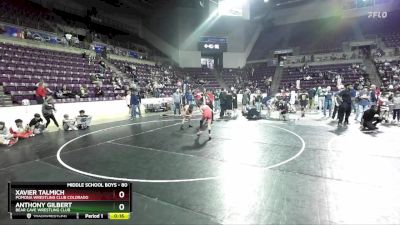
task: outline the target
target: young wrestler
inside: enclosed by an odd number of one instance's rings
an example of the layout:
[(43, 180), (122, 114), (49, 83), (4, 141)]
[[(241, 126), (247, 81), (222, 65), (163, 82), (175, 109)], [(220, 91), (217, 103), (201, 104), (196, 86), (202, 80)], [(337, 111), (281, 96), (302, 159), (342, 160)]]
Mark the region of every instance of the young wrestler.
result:
[(11, 146), (15, 144), (18, 140), (18, 138), (14, 138), (12, 134), (9, 133), (9, 131), (5, 125), (6, 124), (2, 121), (0, 121), (0, 144)]
[(68, 114), (65, 114), (64, 117), (63, 122), (62, 120), (63, 126), (64, 131), (79, 130), (78, 129), (76, 125), (76, 120), (72, 119), (71, 120)]
[(187, 105), (186, 104), (183, 108), (183, 110), (182, 117), (183, 117), (181, 127), (180, 129), (183, 130), (183, 127), (186, 120), (188, 121), (189, 127), (190, 128), (192, 127), (191, 123), (191, 119), (193, 111), (193, 105), (191, 104)]
[(202, 104), (198, 106), (200, 111), (202, 115), (202, 118), (200, 122), (200, 127), (199, 127), (197, 135), (200, 136), (202, 132), (201, 133), (201, 129), (203, 128), (203, 123), (206, 122), (207, 122), (208, 127), (209, 139), (210, 141), (211, 139), (211, 132), (212, 114), (212, 110), (208, 105), (204, 105)]
[(43, 133), (43, 132), (45, 128), (44, 122), (40, 115), (41, 114), (36, 113), (35, 115), (34, 113), (34, 118), (30, 121), (29, 126), (30, 128), (33, 132), (34, 135), (39, 134)]
[(21, 119), (17, 119), (16, 121), (15, 119), (15, 125), (10, 128), (10, 133), (12, 133), (16, 139), (17, 138), (27, 139), (27, 138), (35, 136), (29, 126), (25, 126), (24, 127), (23, 122)]
[[(91, 121), (92, 117), (88, 115), (86, 115), (84, 110), (80, 110), (79, 113), (79, 114), (76, 118), (76, 124), (78, 129), (81, 130), (87, 129), (91, 124)], [(140, 116), (140, 113), (139, 114)]]

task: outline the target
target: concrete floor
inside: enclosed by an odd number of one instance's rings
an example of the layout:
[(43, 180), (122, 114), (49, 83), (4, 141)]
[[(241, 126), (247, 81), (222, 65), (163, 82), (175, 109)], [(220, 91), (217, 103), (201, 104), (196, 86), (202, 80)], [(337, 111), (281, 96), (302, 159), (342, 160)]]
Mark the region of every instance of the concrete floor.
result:
[[(359, 130), (359, 125), (353, 122), (350, 126), (338, 128), (335, 121), (324, 118), (316, 112), (307, 114), (305, 119), (292, 114), (289, 122), (271, 120), (249, 121), (242, 117), (235, 120), (216, 120), (213, 126), (212, 138), (209, 142), (205, 131), (199, 139), (194, 128), (179, 129), (180, 120), (173, 117), (149, 117), (134, 121), (122, 121), (92, 126), (90, 130), (74, 132), (53, 132), (28, 140), (23, 140), (10, 148), (0, 147), (0, 204), (0, 224), (231, 224), (400, 224), (400, 127), (382, 125), (378, 132), (364, 133)], [(7, 181), (103, 181), (102, 176), (110, 179), (127, 178), (133, 182), (133, 211), (131, 220), (118, 222), (81, 220), (63, 221), (11, 221), (7, 212)], [(57, 160), (57, 150), (72, 139), (60, 152), (60, 159), (74, 170), (68, 169)], [(91, 176), (83, 175), (78, 171), (89, 172)], [(198, 126), (198, 121), (193, 121), (193, 125)]]

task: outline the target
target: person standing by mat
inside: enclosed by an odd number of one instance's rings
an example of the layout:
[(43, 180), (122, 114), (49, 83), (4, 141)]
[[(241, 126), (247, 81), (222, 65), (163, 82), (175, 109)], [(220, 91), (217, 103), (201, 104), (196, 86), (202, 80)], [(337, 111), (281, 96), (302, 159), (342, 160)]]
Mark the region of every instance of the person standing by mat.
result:
[(305, 117), (305, 110), (308, 104), (309, 97), (307, 91), (305, 90), (301, 90), (299, 97), (299, 100), (301, 108), (301, 117)]
[(338, 126), (342, 126), (343, 124), (343, 118), (344, 120), (344, 124), (347, 125), (349, 124), (349, 120), (348, 120), (351, 113), (351, 92), (350, 92), (353, 87), (351, 84), (348, 84), (346, 89), (342, 90), (338, 95), (339, 100), (341, 100), (341, 103), (338, 110), (338, 116), (339, 120), (338, 122)]
[(192, 127), (191, 123), (191, 119), (193, 111), (193, 106), (194, 108), (193, 104), (188, 104), (184, 106), (183, 109), (182, 118), (183, 116), (182, 123), (180, 129), (182, 130), (185, 128), (183, 127), (186, 120), (188, 121), (189, 127), (190, 128)]
[(59, 125), (54, 115), (53, 111), (56, 112), (55, 106), (54, 105), (54, 101), (52, 97), (50, 96), (48, 96), (42, 105), (42, 114), (46, 121), (45, 129), (46, 128), (47, 128), (50, 123), (50, 119), (53, 120), (54, 124), (59, 128)]
[(202, 115), (202, 119), (200, 121), (200, 126), (198, 129), (197, 137), (198, 136), (200, 136), (202, 132), (201, 130), (203, 127), (204, 122), (206, 122), (208, 127), (209, 140), (211, 140), (211, 130), (212, 114), (212, 110), (208, 105), (204, 105), (202, 104), (198, 106), (200, 111)]

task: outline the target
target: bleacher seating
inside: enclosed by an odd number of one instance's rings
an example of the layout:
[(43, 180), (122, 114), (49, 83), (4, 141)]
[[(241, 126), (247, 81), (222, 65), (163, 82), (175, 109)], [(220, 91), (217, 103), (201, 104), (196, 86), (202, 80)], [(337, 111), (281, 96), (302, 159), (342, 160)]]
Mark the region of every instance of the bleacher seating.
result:
[[(283, 88), (295, 87), (296, 81), (299, 80), (301, 81), (300, 87), (303, 89), (308, 89), (320, 86), (323, 87), (331, 86), (332, 90), (337, 90), (337, 83), (335, 79), (336, 75), (340, 74), (342, 78), (342, 84), (354, 84), (359, 81), (360, 77), (369, 78), (363, 69), (354, 67), (356, 65), (350, 64), (332, 64), (328, 65), (310, 66), (306, 70), (302, 67), (289, 67), (284, 69), (281, 82), (280, 87)], [(309, 75), (313, 79), (307, 80), (303, 79)]]
[(267, 87), (267, 85), (266, 80), (270, 78), (269, 77), (273, 78), (275, 71), (276, 67), (274, 66), (268, 66), (267, 63), (258, 63), (254, 64), (251, 64), (250, 70), (248, 75), (248, 79), (251, 83), (251, 87), (252, 85), (254, 87), (249, 89), (259, 89), (263, 92), (268, 91), (270, 87)]
[[(35, 100), (34, 91), (36, 86), (39, 81), (43, 80), (51, 91), (55, 91), (62, 88), (62, 85), (66, 84), (68, 88), (77, 93), (81, 84), (87, 84), (89, 92), (89, 99), (81, 99), (77, 101), (108, 100), (115, 99), (115, 96), (124, 92), (122, 91), (114, 91), (110, 81), (111, 74), (107, 71), (104, 77), (102, 89), (104, 92), (104, 98), (94, 98), (93, 91), (94, 87), (89, 78), (91, 74), (95, 74), (100, 72), (98, 64), (89, 64), (88, 60), (82, 57), (82, 55), (69, 53), (46, 50), (1, 43), (0, 44), (0, 82), (3, 86), (6, 94), (10, 94), (14, 103), (19, 103), (24, 99)], [(77, 99), (60, 99), (61, 102), (66, 101), (71, 102)]]
[(396, 89), (400, 87), (400, 60), (395, 60), (391, 61), (379, 61), (375, 63), (377, 70), (382, 82), (382, 86), (386, 88), (387, 88), (391, 85)]
[(2, 0), (0, 3), (0, 21), (18, 25), (52, 32), (54, 31), (52, 27), (48, 25), (45, 21), (48, 20), (52, 20), (52, 16), (50, 11), (36, 4), (29, 1), (23, 0)]
[(176, 69), (176, 73), (181, 77), (190, 77), (190, 79), (195, 86), (201, 86), (208, 89), (215, 89), (220, 88), (220, 85), (212, 70), (207, 68), (183, 68), (179, 69), (180, 68)]
[(382, 36), (382, 40), (386, 46), (387, 47), (400, 47), (400, 33), (396, 33), (398, 34), (394, 34)]
[(159, 89), (161, 93), (165, 96), (171, 96), (176, 89), (179, 78), (175, 76), (173, 69), (166, 68), (159, 66), (155, 66), (144, 64), (135, 63), (126, 61), (116, 60), (111, 60), (111, 64), (112, 63), (121, 71), (125, 73), (125, 75), (133, 78), (138, 81), (141, 88), (145, 88), (150, 89), (154, 88), (154, 84), (157, 86), (161, 85)]
[(399, 35), (400, 31), (398, 24), (400, 20), (400, 11), (392, 11), (387, 19), (372, 19), (365, 16), (354, 18), (348, 18), (334, 17), (295, 23), (277, 26), (271, 26), (267, 27), (262, 31), (247, 60), (254, 60), (265, 59), (271, 51), (280, 49), (299, 48), (301, 54), (318, 53), (325, 53), (342, 51), (343, 47), (343, 42), (366, 40), (375, 40), (378, 38), (382, 38), (385, 44), (389, 47), (399, 46), (400, 39)]
[(221, 73), (221, 76), (225, 84), (229, 87), (234, 87), (238, 89), (242, 89), (244, 84), (243, 82), (244, 80), (244, 70), (242, 69), (232, 68), (234, 69), (223, 69)]

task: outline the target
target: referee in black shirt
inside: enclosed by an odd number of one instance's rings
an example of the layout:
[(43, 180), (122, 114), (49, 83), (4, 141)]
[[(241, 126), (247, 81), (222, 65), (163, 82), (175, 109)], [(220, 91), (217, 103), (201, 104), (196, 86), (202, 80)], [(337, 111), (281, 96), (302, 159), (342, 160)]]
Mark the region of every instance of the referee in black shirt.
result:
[(348, 120), (351, 113), (351, 102), (352, 104), (351, 97), (351, 91), (353, 87), (351, 84), (349, 84), (346, 89), (345, 89), (338, 94), (341, 100), (341, 103), (339, 107), (338, 114), (339, 122), (338, 120), (338, 125), (342, 125), (343, 123), (343, 118), (344, 120), (344, 124), (347, 125), (349, 124), (349, 120)]

